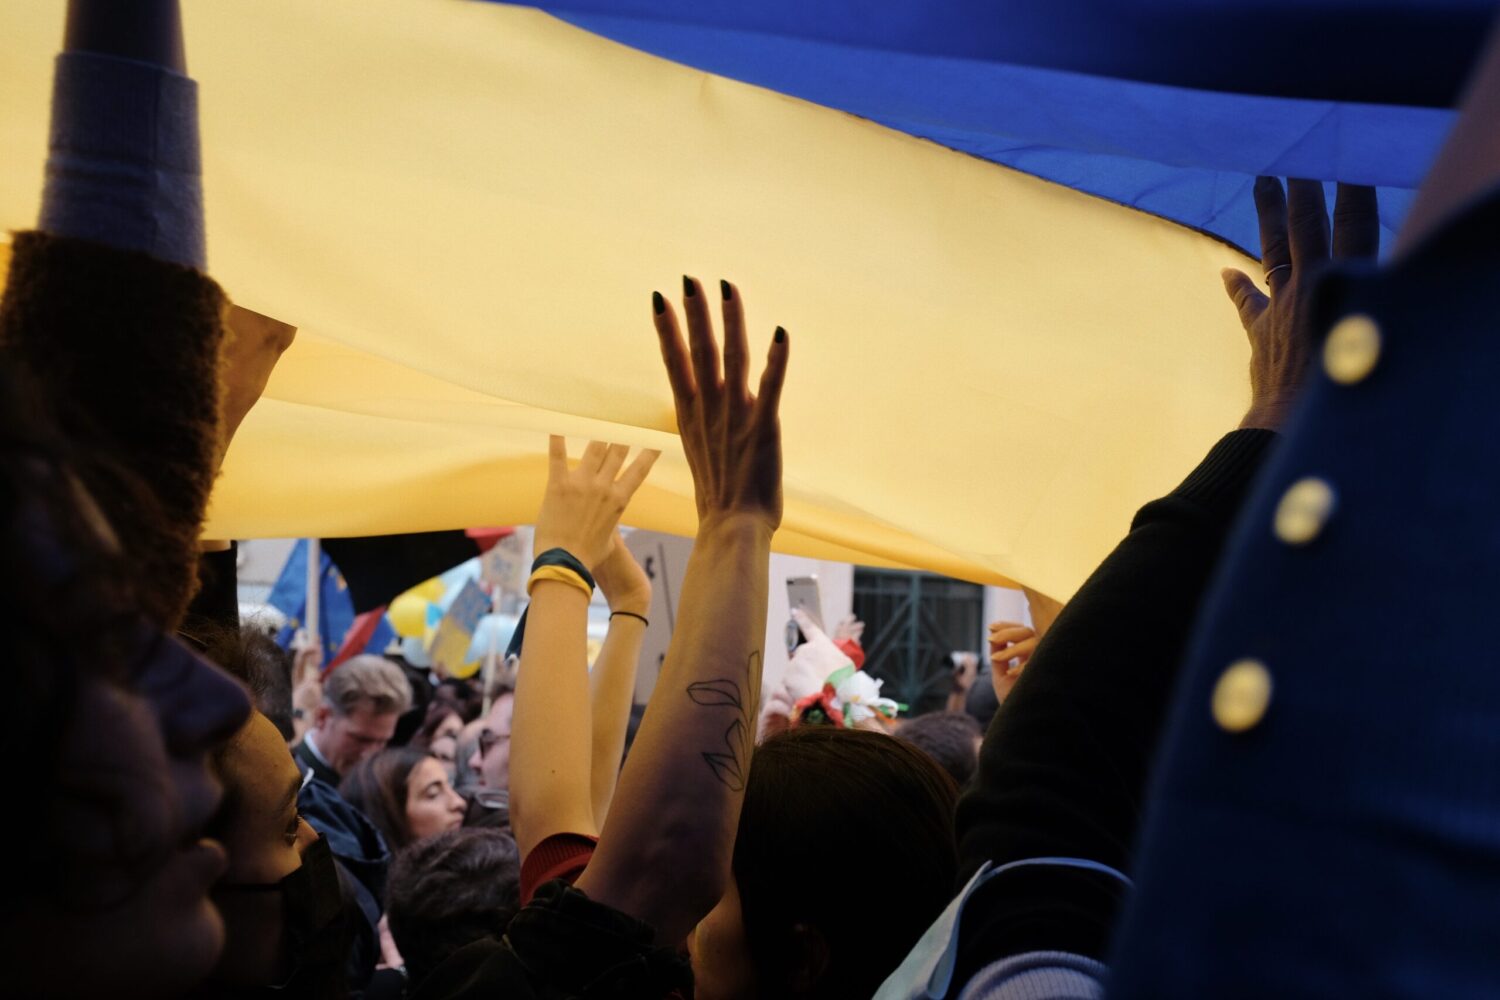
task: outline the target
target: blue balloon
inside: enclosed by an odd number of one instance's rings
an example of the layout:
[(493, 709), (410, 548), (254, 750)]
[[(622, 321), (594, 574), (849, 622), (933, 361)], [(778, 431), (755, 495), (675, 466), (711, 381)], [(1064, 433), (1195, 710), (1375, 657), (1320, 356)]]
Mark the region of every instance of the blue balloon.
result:
[(402, 655), (412, 666), (422, 669), (430, 667), (430, 661), (423, 640), (419, 637), (408, 637), (402, 640)]
[(481, 661), (487, 656), (494, 636), (494, 647), (499, 655), (503, 657), (515, 631), (518, 620), (516, 616), (505, 614), (488, 614), (481, 618), (477, 625), (466, 659), (470, 662)]

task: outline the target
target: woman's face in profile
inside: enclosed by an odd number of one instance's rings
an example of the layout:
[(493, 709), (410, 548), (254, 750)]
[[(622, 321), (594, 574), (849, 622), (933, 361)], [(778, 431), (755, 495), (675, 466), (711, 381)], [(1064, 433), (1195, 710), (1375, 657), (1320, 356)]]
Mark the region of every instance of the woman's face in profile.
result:
[(468, 803), (453, 790), (441, 762), (429, 756), (415, 766), (407, 778), (406, 816), (412, 839), (417, 840), (458, 828), (462, 823)]
[(429, 748), (431, 755), (451, 767), (454, 763), (456, 758), (456, 739), (452, 736), (439, 736), (434, 738)]
[[(435, 731), (433, 737), (434, 744), (440, 740), (446, 739), (455, 741), (465, 726), (462, 720), (457, 714), (448, 714)], [(448, 759), (452, 760), (451, 751)]]

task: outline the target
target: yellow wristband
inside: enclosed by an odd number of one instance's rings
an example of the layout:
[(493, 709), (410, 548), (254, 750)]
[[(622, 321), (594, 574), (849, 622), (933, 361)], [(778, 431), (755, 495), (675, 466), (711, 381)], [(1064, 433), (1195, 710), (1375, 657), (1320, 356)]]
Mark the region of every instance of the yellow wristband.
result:
[(528, 579), (527, 590), (529, 596), (538, 581), (553, 581), (567, 584), (575, 587), (582, 591), (586, 597), (591, 600), (593, 593), (592, 589), (578, 573), (566, 567), (553, 565), (536, 568)]

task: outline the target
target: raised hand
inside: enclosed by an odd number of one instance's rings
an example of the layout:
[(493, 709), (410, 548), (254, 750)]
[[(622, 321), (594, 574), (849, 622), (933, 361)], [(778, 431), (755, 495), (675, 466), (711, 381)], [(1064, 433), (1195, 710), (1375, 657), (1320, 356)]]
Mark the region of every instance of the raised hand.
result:
[(613, 537), (608, 556), (591, 568), (596, 582), (605, 597), (612, 612), (623, 612), (644, 616), (648, 614), (651, 605), (652, 589), (650, 579), (626, 546), (618, 531)]
[(790, 347), (785, 329), (777, 327), (756, 396), (748, 390), (748, 345), (741, 298), (734, 285), (721, 280), (723, 337), (722, 368), (704, 293), (697, 280), (685, 275), (683, 305), (688, 327), (688, 341), (685, 345), (674, 310), (660, 293), (653, 293), (655, 323), (675, 403), (679, 432), (693, 478), (700, 523), (731, 515), (752, 515), (774, 532), (782, 517), (781, 469), (782, 459), (778, 410)]
[(684, 342), (673, 310), (659, 293), (653, 295), (654, 321), (674, 398), (679, 431), (694, 482), (700, 524), (684, 576), (676, 625), (652, 698), (623, 771), (598, 848), (576, 885), (581, 891), (654, 927), (656, 944), (677, 947), (723, 895), (729, 882), (735, 832), (753, 750), (754, 715), (759, 706), (768, 594), (769, 544), (782, 515), (779, 401), (786, 370), (789, 337), (778, 327), (756, 396), (748, 392), (748, 349), (740, 297), (733, 285), (721, 283), (725, 343), (721, 360), (701, 287), (693, 278), (684, 278), (684, 301), (690, 344)]
[(778, 688), (767, 697), (762, 713), (762, 721), (771, 716), (790, 716), (796, 702), (821, 690), (829, 675), (851, 662), (849, 656), (831, 640), (801, 608), (793, 608), (790, 614), (801, 630), (806, 641), (792, 653)]
[(661, 453), (644, 449), (628, 467), (624, 467), (629, 446), (590, 442), (576, 466), (569, 467), (566, 440), (554, 434), (549, 441), (550, 462), (547, 485), (535, 529), (534, 547), (538, 554), (557, 548), (564, 549), (590, 568), (601, 564), (610, 553), (621, 515)]
[(1290, 179), (1284, 192), (1279, 179), (1261, 176), (1254, 187), (1262, 246), (1262, 261), (1270, 294), (1266, 296), (1245, 273), (1229, 268), (1222, 272), (1225, 288), (1236, 307), (1251, 344), (1250, 376), (1253, 401), (1240, 427), (1277, 429), (1284, 423), (1297, 396), (1321, 330), (1313, 329), (1307, 301), (1318, 274), (1332, 258), (1373, 258), (1379, 249), (1379, 226), (1376, 195), (1372, 187), (1338, 184), (1331, 244), (1329, 221), (1322, 182)]
[(860, 643), (866, 627), (865, 623), (853, 615), (849, 615), (839, 621), (835, 627), (832, 638), (835, 642), (850, 640), (856, 643)]
[(989, 639), (992, 684), (999, 702), (1004, 702), (1036, 648), (1040, 640), (1035, 630), (1020, 623), (998, 621), (991, 624)]

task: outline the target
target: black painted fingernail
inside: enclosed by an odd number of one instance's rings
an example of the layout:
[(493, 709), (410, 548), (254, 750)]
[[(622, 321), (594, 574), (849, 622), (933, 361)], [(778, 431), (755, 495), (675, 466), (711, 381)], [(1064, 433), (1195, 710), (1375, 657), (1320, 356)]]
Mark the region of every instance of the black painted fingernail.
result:
[(654, 311), (656, 315), (661, 315), (665, 309), (665, 302), (661, 293), (653, 290), (652, 297)]
[(720, 283), (722, 299), (727, 302), (733, 300), (733, 287), (725, 280), (721, 279)]
[(688, 276), (684, 275), (683, 280), (684, 295), (688, 297), (695, 297), (696, 293), (696, 287), (693, 279)]
[(784, 343), (786, 336), (786, 330), (778, 325), (775, 332), (774, 339), (777, 344)]

